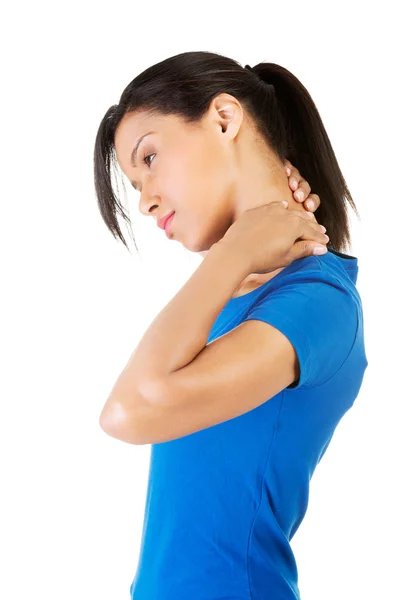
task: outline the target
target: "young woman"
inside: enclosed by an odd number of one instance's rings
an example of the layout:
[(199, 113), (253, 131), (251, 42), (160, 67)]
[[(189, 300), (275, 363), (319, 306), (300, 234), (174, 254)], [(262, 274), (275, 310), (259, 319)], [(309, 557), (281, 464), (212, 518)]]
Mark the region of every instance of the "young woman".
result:
[[(200, 266), (150, 325), (113, 388), (100, 417), (101, 428), (112, 437), (134, 444), (152, 443), (149, 481), (139, 565), (130, 589), (132, 600), (291, 600), (300, 598), (296, 564), (290, 543), (307, 510), (310, 478), (327, 448), (336, 427), (359, 393), (367, 363), (364, 345), (362, 303), (356, 287), (359, 259), (345, 253), (350, 240), (346, 201), (356, 210), (320, 116), (307, 90), (291, 72), (271, 62), (244, 68), (230, 58), (207, 52), (189, 52), (174, 56), (145, 70), (126, 87), (118, 103), (106, 112), (96, 136), (94, 159), (95, 185), (101, 213), (109, 230), (126, 245), (116, 217), (117, 212), (129, 221), (111, 185), (111, 165), (116, 162), (140, 194), (139, 210), (165, 227), (168, 238), (205, 257)], [(304, 177), (303, 192), (316, 192), (318, 218), (329, 234), (329, 242), (315, 216), (293, 198), (294, 186), (285, 171), (287, 165)]]

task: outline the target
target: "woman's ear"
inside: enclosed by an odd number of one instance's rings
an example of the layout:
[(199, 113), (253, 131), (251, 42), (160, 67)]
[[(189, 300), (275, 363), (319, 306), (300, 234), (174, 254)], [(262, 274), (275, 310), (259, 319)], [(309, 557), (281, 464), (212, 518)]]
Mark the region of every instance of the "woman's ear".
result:
[(240, 129), (243, 120), (244, 112), (241, 104), (236, 98), (226, 93), (221, 93), (212, 100), (210, 108), (211, 110), (211, 117), (219, 126), (226, 137), (230, 140), (234, 139)]

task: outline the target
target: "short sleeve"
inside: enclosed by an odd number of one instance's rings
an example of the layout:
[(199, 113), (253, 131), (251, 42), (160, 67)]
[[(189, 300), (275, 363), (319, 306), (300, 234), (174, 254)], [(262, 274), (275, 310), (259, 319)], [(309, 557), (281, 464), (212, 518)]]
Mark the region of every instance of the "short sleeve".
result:
[(259, 297), (251, 306), (243, 321), (258, 320), (268, 323), (283, 333), (295, 348), (300, 366), (300, 379), (287, 387), (296, 389), (314, 387), (324, 383), (338, 372), (350, 353), (356, 337), (358, 322), (358, 310), (357, 299), (354, 290), (329, 273), (315, 269), (297, 272), (282, 278), (277, 286), (266, 294)]

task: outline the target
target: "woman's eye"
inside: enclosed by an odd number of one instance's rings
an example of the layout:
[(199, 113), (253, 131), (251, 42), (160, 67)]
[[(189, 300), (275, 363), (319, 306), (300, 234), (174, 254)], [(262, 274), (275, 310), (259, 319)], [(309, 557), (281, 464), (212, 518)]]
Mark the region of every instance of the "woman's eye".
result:
[(155, 153), (153, 153), (148, 155), (143, 158), (143, 162), (148, 166), (150, 166), (151, 162), (149, 165), (147, 162), (147, 158), (148, 160), (151, 156), (155, 156)]

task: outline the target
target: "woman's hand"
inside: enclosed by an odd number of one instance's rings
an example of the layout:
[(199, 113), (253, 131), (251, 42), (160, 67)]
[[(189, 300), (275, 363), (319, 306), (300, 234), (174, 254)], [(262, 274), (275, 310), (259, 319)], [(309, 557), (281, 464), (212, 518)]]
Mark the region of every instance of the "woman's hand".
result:
[[(319, 207), (321, 203), (319, 195), (311, 193), (311, 188), (308, 182), (304, 179), (296, 168), (287, 159), (284, 162), (285, 171), (288, 178), (288, 185), (292, 192), (294, 200), (300, 204), (303, 204), (304, 208), (314, 217), (314, 222), (317, 222), (313, 214)], [(204, 251), (197, 253), (204, 258), (209, 251)], [(302, 193), (303, 197), (298, 195)]]
[(288, 210), (283, 201), (276, 201), (244, 211), (236, 220), (217, 244), (225, 248), (227, 253), (233, 255), (234, 259), (247, 274), (254, 273), (264, 274), (286, 266), (295, 260), (314, 254), (315, 247), (323, 246), (323, 254), (327, 251), (326, 245), (329, 239), (322, 231), (322, 227), (316, 222), (313, 214), (298, 210)]
[(321, 203), (320, 198), (317, 194), (311, 193), (311, 188), (308, 182), (304, 179), (302, 177), (298, 170), (286, 159), (284, 163), (286, 175), (288, 176), (288, 184), (290, 189), (291, 189), (294, 200), (299, 203), (303, 203), (304, 208), (310, 212), (314, 213), (319, 207)]

